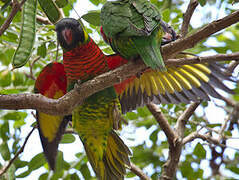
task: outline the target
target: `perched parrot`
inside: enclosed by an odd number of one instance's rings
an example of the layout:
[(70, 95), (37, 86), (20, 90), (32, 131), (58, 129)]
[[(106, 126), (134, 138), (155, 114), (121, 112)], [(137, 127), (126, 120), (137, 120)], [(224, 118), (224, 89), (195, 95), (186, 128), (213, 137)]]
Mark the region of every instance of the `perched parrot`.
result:
[(163, 30), (161, 26), (161, 18), (159, 10), (151, 3), (147, 0), (118, 0), (116, 1), (109, 1), (104, 4), (101, 10), (100, 18), (102, 27), (104, 32), (106, 36), (110, 38), (110, 44), (113, 50), (118, 53), (122, 56), (127, 59), (134, 59), (140, 56), (141, 58), (147, 66), (155, 70), (158, 69), (162, 72), (164, 72), (167, 70), (164, 63), (160, 50), (161, 42), (163, 34)]
[[(36, 113), (39, 133), (41, 141), (45, 156), (48, 162), (51, 169), (54, 170), (55, 168), (55, 162), (57, 154), (58, 149), (58, 145), (65, 130), (67, 124), (70, 119), (71, 121), (71, 116), (55, 116), (47, 114), (37, 111)], [(66, 93), (67, 84), (66, 75), (63, 64), (55, 62), (53, 62), (44, 67), (39, 75), (36, 80), (34, 89), (35, 93), (39, 93), (49, 98), (56, 99), (60, 98), (62, 96)]]
[[(161, 103), (164, 104), (174, 103), (172, 104), (185, 103), (189, 103), (190, 101), (209, 100), (209, 96), (217, 98), (221, 98), (221, 95), (214, 88), (218, 88), (228, 93), (233, 94), (234, 92), (225, 85), (223, 84), (223, 80), (233, 81), (232, 78), (224, 74), (225, 67), (216, 63), (206, 63), (204, 64), (183, 65), (174, 67), (166, 67), (168, 72), (162, 72), (149, 68), (141, 72), (141, 76), (132, 76), (131, 78), (127, 79), (119, 84), (114, 85), (116, 91), (120, 100), (122, 112), (122, 114), (135, 109), (138, 107), (143, 106), (147, 103), (152, 101), (157, 104)], [(176, 39), (176, 34), (172, 28), (166, 23), (162, 21), (162, 27), (164, 31), (162, 44), (165, 44)], [(114, 69), (128, 62), (128, 61), (121, 57), (116, 55), (112, 56), (108, 56), (107, 61), (110, 69)], [(101, 34), (105, 42), (109, 45), (112, 39), (107, 37), (101, 26)], [(178, 53), (175, 58), (181, 58), (192, 57), (193, 55), (185, 53)]]
[[(99, 179), (106, 180), (123, 179), (126, 172), (126, 166), (130, 167), (130, 163), (129, 156), (132, 154), (128, 148), (116, 133), (114, 129), (118, 129), (120, 127), (121, 113), (121, 107), (116, 93), (113, 87), (111, 87), (96, 93), (84, 100), (84, 104), (75, 108), (72, 113), (72, 119), (73, 127), (77, 132), (83, 144), (90, 163)], [(109, 68), (107, 64), (106, 57), (88, 35), (85, 30), (82, 24), (74, 19), (70, 18), (66, 18), (59, 21), (56, 25), (57, 38), (63, 50), (63, 60), (64, 68), (66, 72), (68, 91), (71, 90), (78, 81), (84, 82), (104, 72), (109, 71)]]

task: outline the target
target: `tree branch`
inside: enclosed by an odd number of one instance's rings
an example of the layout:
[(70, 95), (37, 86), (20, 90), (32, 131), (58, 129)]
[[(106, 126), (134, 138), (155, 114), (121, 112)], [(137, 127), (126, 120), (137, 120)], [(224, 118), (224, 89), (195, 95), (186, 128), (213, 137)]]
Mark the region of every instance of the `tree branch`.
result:
[(199, 42), (213, 34), (229, 26), (238, 22), (239, 20), (239, 9), (231, 14), (221, 19), (214, 21), (211, 23), (202, 28), (193, 34), (185, 38), (179, 39), (162, 47), (162, 54), (164, 54), (164, 58), (166, 59), (172, 55), (182, 51), (193, 47)]
[(205, 63), (209, 63), (221, 61), (231, 60), (235, 60), (237, 63), (239, 60), (239, 52), (235, 53), (227, 54), (221, 54), (206, 56), (197, 56), (189, 58), (170, 59), (165, 60), (165, 64), (169, 65), (167, 66), (183, 65), (188, 64)]
[(183, 17), (183, 23), (181, 29), (181, 37), (185, 37), (187, 35), (188, 31), (188, 27), (192, 16), (196, 7), (197, 7), (198, 3), (198, 1), (196, 0), (190, 0), (190, 2), (185, 13)]
[(170, 180), (174, 178), (178, 165), (181, 154), (182, 149), (183, 145), (182, 139), (183, 139), (185, 128), (185, 126), (188, 120), (200, 103), (196, 102), (194, 103), (192, 103), (181, 115), (178, 119), (177, 121), (176, 128), (175, 128), (179, 138), (177, 140), (173, 145), (171, 144), (169, 144), (169, 153), (167, 162), (163, 165), (163, 169), (162, 174), (160, 178), (162, 180)]
[(130, 170), (135, 174), (142, 180), (151, 180), (151, 178), (150, 178), (144, 173), (143, 173), (141, 169), (136, 166), (136, 165), (131, 162), (130, 166)]
[(200, 104), (200, 102), (195, 102), (191, 104), (178, 119), (176, 124), (175, 128), (178, 134), (182, 139), (184, 136), (185, 127), (189, 119), (195, 111), (196, 109)]
[[(21, 109), (36, 109), (42, 112), (54, 115), (63, 115), (70, 114), (72, 110), (77, 105), (82, 103), (84, 99), (97, 92), (113, 85), (121, 82), (127, 78), (132, 76), (146, 68), (142, 61), (136, 63), (131, 62), (118, 68), (114, 70), (103, 74), (97, 77), (82, 84), (78, 90), (76, 88), (65, 95), (59, 99), (50, 99), (43, 96), (39, 94), (18, 94), (4, 95), (0, 95), (0, 109), (10, 109), (14, 110)], [(216, 55), (216, 59), (214, 56), (196, 57), (191, 58), (171, 59), (165, 61), (165, 65), (173, 66), (186, 64), (212, 62), (220, 60), (233, 59), (239, 60), (239, 53), (234, 53), (232, 54), (222, 54)]]
[(20, 149), (15, 155), (9, 162), (8, 164), (1, 169), (0, 170), (0, 177), (7, 171), (16, 159), (24, 150), (26, 144), (29, 138), (37, 126), (34, 126), (27, 136), (21, 148)]
[(43, 17), (39, 15), (36, 16), (37, 21), (38, 21), (43, 24), (48, 25), (52, 24), (49, 20), (48, 18)]
[(14, 0), (16, 1), (13, 1), (13, 7), (11, 12), (7, 19), (5, 21), (0, 28), (0, 36), (4, 33), (9, 26), (16, 14), (21, 8), (23, 4), (24, 4), (26, 0), (22, 0), (19, 4), (18, 1)]
[(178, 137), (177, 135), (171, 127), (167, 120), (161, 111), (160, 108), (159, 108), (153, 103), (149, 103), (148, 102), (147, 107), (155, 118), (161, 128), (164, 132), (167, 137), (169, 144), (171, 144), (171, 146), (175, 146), (175, 142), (177, 141)]

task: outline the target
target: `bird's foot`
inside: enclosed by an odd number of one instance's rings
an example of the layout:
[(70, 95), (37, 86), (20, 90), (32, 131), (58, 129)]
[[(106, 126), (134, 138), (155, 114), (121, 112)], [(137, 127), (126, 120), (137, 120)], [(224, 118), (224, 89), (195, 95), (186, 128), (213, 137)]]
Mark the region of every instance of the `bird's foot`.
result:
[(79, 93), (80, 91), (80, 87), (82, 83), (81, 80), (77, 80), (77, 81), (74, 86), (74, 90), (75, 88)]

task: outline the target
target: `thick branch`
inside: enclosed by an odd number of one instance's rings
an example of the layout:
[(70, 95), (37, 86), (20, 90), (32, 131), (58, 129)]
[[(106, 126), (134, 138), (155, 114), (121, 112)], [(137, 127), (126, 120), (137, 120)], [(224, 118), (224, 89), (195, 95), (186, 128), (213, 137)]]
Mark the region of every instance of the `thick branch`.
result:
[[(92, 80), (86, 82), (81, 85), (79, 91), (75, 89), (65, 95), (61, 98), (56, 100), (47, 98), (41, 95), (37, 94), (24, 94), (0, 95), (0, 109), (11, 109), (15, 110), (20, 109), (37, 109), (42, 112), (55, 115), (57, 114), (60, 115), (70, 114), (73, 108), (78, 104), (82, 103), (84, 99), (97, 92), (118, 83), (131, 76), (141, 71), (147, 67), (141, 62), (137, 62), (137, 64), (133, 63), (134, 62), (129, 62), (129, 63), (114, 70), (103, 74), (97, 77)], [(213, 62), (219, 60), (229, 60), (234, 59), (239, 60), (239, 53), (234, 53), (232, 54), (222, 54), (214, 56), (199, 57), (176, 59), (170, 59), (165, 61), (166, 64), (172, 66), (195, 63), (202, 62), (200, 63), (209, 62)]]
[(168, 121), (163, 114), (160, 109), (161, 108), (159, 108), (153, 103), (148, 103), (147, 106), (150, 111), (155, 118), (159, 125), (162, 129), (167, 137), (169, 144), (172, 144), (170, 145), (174, 146), (176, 141), (177, 141), (178, 136), (177, 135), (173, 130), (170, 125)]
[(164, 54), (164, 58), (166, 58), (172, 55), (182, 51), (193, 47), (199, 42), (213, 34), (229, 26), (238, 22), (239, 20), (239, 9), (231, 14), (221, 19), (214, 21), (211, 23), (202, 28), (195, 33), (185, 38), (179, 39), (173, 42), (162, 47), (162, 53)]
[(187, 35), (188, 31), (188, 27), (192, 16), (194, 11), (198, 4), (198, 1), (196, 0), (190, 0), (190, 2), (185, 13), (183, 17), (183, 23), (181, 29), (181, 37), (185, 37)]
[(176, 128), (175, 128), (179, 138), (177, 140), (173, 145), (169, 144), (169, 154), (167, 162), (164, 164), (162, 174), (160, 178), (162, 180), (170, 180), (174, 178), (178, 165), (181, 154), (183, 143), (182, 141), (185, 129), (185, 126), (188, 120), (200, 103), (196, 102), (197, 103), (192, 103), (181, 115), (178, 119), (177, 121)]
[(76, 88), (65, 95), (61, 98), (56, 100), (47, 98), (39, 94), (20, 94), (4, 95), (0, 95), (0, 109), (36, 109), (42, 112), (55, 115), (57, 114), (60, 115), (70, 114), (73, 108), (77, 105), (83, 102), (84, 99), (97, 92), (113, 85), (114, 84), (119, 83), (123, 80), (135, 74), (146, 67), (142, 62), (137, 66), (133, 63), (128, 63), (128, 64), (110, 72), (105, 73), (93, 79), (82, 84), (78, 90)]

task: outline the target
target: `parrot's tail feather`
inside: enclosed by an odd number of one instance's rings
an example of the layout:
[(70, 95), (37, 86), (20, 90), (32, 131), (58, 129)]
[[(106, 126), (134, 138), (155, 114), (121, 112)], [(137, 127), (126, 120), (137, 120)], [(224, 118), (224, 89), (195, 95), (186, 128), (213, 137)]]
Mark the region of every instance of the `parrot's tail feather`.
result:
[[(37, 112), (37, 116), (38, 128), (42, 145), (44, 153), (45, 156), (48, 162), (51, 169), (54, 170), (55, 170), (56, 157), (57, 157), (58, 150), (58, 146), (63, 135), (65, 131), (65, 129), (68, 123), (71, 119), (71, 116), (65, 116), (64, 118), (59, 116), (53, 116), (49, 115), (39, 112)], [(49, 126), (49, 122), (54, 123), (56, 123), (55, 126), (50, 129), (50, 133), (53, 136), (51, 140), (50, 138), (44, 135), (50, 135), (48, 134), (44, 134), (48, 131), (47, 130), (46, 126), (43, 125), (47, 123)], [(48, 117), (50, 119), (44, 119), (44, 117)], [(55, 121), (58, 119), (59, 122)], [(59, 126), (59, 127), (56, 126), (60, 125)], [(55, 134), (54, 132), (55, 130)]]
[(160, 48), (156, 39), (151, 41), (148, 46), (142, 45), (142, 41), (135, 38), (131, 39), (133, 40), (135, 47), (137, 50), (137, 51), (144, 62), (148, 67), (150, 67), (155, 70), (158, 69), (162, 72), (166, 72), (167, 70), (167, 68), (165, 66), (163, 58), (162, 59)]
[(124, 175), (126, 174), (126, 167), (130, 167), (130, 163), (129, 156), (131, 155), (131, 151), (129, 149), (115, 132), (113, 130), (109, 133), (107, 141), (106, 153), (105, 151), (103, 157), (100, 161), (95, 155), (96, 153), (91, 151), (89, 147), (88, 149), (86, 145), (85, 146), (86, 152), (89, 160), (97, 176), (100, 180), (117, 180), (124, 179)]

